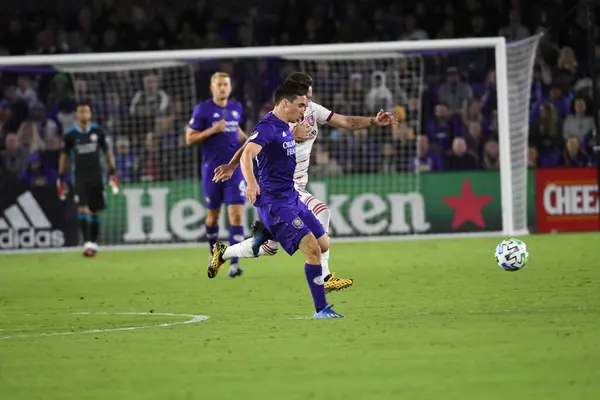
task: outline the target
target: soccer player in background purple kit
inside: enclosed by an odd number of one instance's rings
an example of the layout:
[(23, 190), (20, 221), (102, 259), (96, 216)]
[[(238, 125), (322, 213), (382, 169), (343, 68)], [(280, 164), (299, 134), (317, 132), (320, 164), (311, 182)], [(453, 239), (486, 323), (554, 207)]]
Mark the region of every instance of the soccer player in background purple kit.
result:
[[(288, 254), (292, 255), (299, 249), (304, 253), (306, 261), (304, 270), (316, 311), (313, 318), (339, 318), (344, 317), (335, 312), (327, 302), (321, 263), (321, 254), (329, 249), (329, 238), (322, 224), (301, 200), (299, 194), (294, 185), (294, 174), (296, 167), (296, 142), (290, 130), (289, 123), (298, 121), (303, 117), (308, 105), (307, 95), (309, 86), (300, 82), (286, 81), (275, 92), (275, 108), (258, 123), (248, 141), (241, 157), (241, 170), (247, 183), (246, 194), (248, 201), (254, 204), (264, 225)], [(208, 269), (208, 278), (214, 278), (224, 263), (223, 256), (228, 246), (218, 241), (214, 246), (213, 259)], [(258, 183), (255, 177), (253, 159), (258, 158)], [(309, 130), (308, 124), (300, 124), (299, 128)]]
[[(231, 245), (244, 240), (244, 231), (242, 220), (244, 210), (246, 185), (242, 173), (238, 170), (229, 181), (217, 183), (213, 182), (214, 171), (217, 166), (227, 163), (247, 138), (239, 124), (242, 117), (242, 104), (228, 99), (232, 90), (230, 78), (226, 73), (218, 72), (211, 77), (210, 89), (213, 97), (197, 105), (194, 110), (186, 132), (186, 144), (191, 145), (202, 145), (202, 186), (205, 205), (207, 209), (206, 226), (206, 231), (211, 253), (216, 242), (219, 229), (218, 223), (223, 203), (227, 204), (227, 208), (230, 226), (229, 233), (229, 241)], [(229, 272), (230, 278), (243, 274), (236, 257), (231, 262)]]

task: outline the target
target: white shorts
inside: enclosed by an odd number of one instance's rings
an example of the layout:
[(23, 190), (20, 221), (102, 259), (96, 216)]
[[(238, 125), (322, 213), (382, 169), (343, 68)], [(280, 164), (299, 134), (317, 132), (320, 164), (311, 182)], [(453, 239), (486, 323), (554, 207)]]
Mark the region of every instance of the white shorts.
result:
[(303, 202), (314, 215), (318, 217), (323, 211), (328, 211), (327, 205), (322, 201), (313, 196), (312, 194), (304, 190), (298, 189), (301, 201)]

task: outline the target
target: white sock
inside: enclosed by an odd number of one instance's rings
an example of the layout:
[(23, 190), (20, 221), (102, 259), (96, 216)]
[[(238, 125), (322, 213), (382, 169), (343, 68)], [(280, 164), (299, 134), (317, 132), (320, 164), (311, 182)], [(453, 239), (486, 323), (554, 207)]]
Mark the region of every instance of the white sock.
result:
[[(233, 245), (229, 246), (225, 251), (223, 257), (224, 260), (228, 260), (234, 258), (255, 258), (254, 254), (252, 250), (252, 246), (253, 238), (250, 238), (243, 241)], [(258, 256), (268, 256), (276, 254), (279, 244), (278, 242), (269, 241), (260, 247)]]
[(329, 256), (330, 254), (328, 249), (327, 251), (321, 254), (321, 258), (322, 274), (323, 279), (327, 277), (327, 276), (331, 274), (328, 264)]
[[(315, 215), (322, 225), (326, 232), (327, 232), (329, 228), (330, 218), (330, 210), (322, 202), (313, 208), (319, 212), (315, 214)], [(324, 278), (331, 274), (328, 263), (330, 256), (329, 250), (321, 254), (322, 277)]]

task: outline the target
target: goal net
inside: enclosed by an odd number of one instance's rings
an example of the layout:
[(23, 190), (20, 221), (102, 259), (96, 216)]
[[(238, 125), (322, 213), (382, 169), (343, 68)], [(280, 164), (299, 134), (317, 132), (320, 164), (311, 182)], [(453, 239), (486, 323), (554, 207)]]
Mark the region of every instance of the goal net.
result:
[[(17, 75), (28, 75), (41, 103), (31, 105), (32, 109), (45, 107), (43, 116), (36, 114), (36, 131), (44, 144), (38, 151), (55, 149), (55, 138), (74, 123), (74, 100), (90, 101), (96, 121), (109, 133), (123, 190), (117, 196), (107, 192), (108, 209), (102, 214), (101, 244), (110, 245), (177, 243), (195, 243), (205, 240), (204, 220), (207, 215), (200, 183), (201, 161), (198, 148), (185, 147), (184, 132), (195, 104), (210, 96), (208, 88), (211, 74), (220, 70), (231, 75), (233, 87), (232, 97), (244, 106), (241, 128), (249, 133), (256, 122), (272, 108), (271, 97), (274, 89), (288, 73), (300, 70), (314, 77), (313, 101), (340, 115), (375, 116), (379, 110), (391, 111), (398, 120), (398, 125), (353, 131), (330, 125), (321, 126), (312, 151), (308, 190), (330, 207), (332, 237), (375, 237), (420, 234), (502, 231), (506, 234), (526, 233), (528, 229), (527, 150), (530, 81), (539, 37), (507, 45), (499, 38), (376, 44), (336, 45), (164, 52), (0, 58), (0, 67)], [(0, 213), (0, 229), (15, 234), (10, 220)], [(227, 238), (227, 213), (222, 212), (220, 237)], [(247, 204), (246, 227), (257, 217), (253, 207)], [(43, 213), (54, 213), (40, 197), (35, 197)], [(73, 209), (65, 206), (66, 221), (72, 219)], [(23, 186), (16, 198), (32, 189)], [(25, 209), (21, 212), (31, 219), (28, 226), (36, 227)], [(465, 146), (468, 156), (458, 157), (462, 150)]]

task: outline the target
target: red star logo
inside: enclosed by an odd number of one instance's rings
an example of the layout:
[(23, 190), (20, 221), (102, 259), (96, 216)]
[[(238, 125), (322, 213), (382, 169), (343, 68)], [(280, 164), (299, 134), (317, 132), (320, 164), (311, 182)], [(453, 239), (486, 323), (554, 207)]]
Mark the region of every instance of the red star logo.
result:
[(492, 201), (493, 196), (487, 195), (478, 196), (473, 193), (472, 187), (470, 182), (467, 178), (463, 184), (462, 190), (460, 196), (454, 197), (442, 197), (443, 202), (453, 208), (455, 212), (452, 224), (452, 229), (455, 229), (470, 221), (480, 228), (485, 228), (485, 223), (481, 211), (488, 203)]

